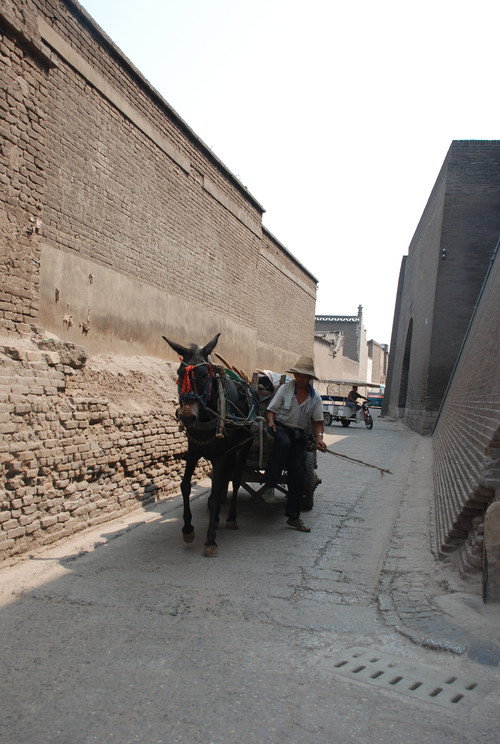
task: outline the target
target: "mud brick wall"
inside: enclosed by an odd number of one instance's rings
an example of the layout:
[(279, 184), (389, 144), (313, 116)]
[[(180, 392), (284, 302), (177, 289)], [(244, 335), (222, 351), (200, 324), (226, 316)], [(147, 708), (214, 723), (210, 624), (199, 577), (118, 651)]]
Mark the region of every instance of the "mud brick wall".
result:
[(434, 460), (434, 480), (438, 545), (442, 553), (450, 552), (466, 541), (475, 541), (479, 548), (475, 551), (469, 551), (469, 559), (480, 567), (482, 560), (482, 527), (487, 506), (494, 500), (500, 500), (500, 386), (499, 381), (500, 359), (500, 299), (498, 289), (500, 285), (500, 255), (497, 253), (488, 276), (447, 393), (433, 436)]
[[(0, 345), (0, 560), (23, 554), (36, 546), (45, 545), (81, 530), (178, 491), (183, 471), (186, 437), (179, 432), (171, 402), (166, 400), (163, 408), (136, 413), (124, 398), (121, 406), (113, 405), (103, 396), (82, 395), (81, 375), (85, 369), (87, 354), (83, 347), (39, 339), (38, 343), (21, 345), (14, 341)], [(203, 460), (194, 475), (199, 478), (206, 474), (209, 466)]]

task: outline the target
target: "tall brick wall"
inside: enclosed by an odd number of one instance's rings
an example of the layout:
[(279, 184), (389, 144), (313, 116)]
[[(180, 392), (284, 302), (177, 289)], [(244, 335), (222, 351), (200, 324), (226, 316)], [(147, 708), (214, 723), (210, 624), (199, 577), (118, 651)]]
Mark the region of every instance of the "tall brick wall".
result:
[(468, 540), (470, 545), (469, 560), (479, 566), (482, 559), (482, 525), (487, 504), (500, 499), (500, 301), (500, 256), (497, 252), (471, 324), (436, 425), (433, 437), (434, 459), (434, 483), (436, 507), (436, 522), (439, 548), (445, 554)]
[(51, 65), (50, 54), (43, 46), (38, 36), (32, 12), (25, 20), (16, 4), (7, 2), (0, 18), (0, 58), (2, 85), (0, 96), (0, 180), (1, 184), (0, 213), (0, 321), (3, 328), (13, 331), (28, 331), (38, 316), (39, 296), (40, 237), (45, 191), (44, 171), (46, 160), (45, 142), (46, 136), (46, 96), (48, 71)]
[(257, 358), (268, 359), (268, 365), (264, 368), (283, 371), (293, 365), (302, 354), (313, 355), (314, 331), (314, 315), (307, 314), (298, 322), (294, 321), (298, 307), (307, 307), (315, 295), (315, 287), (310, 278), (305, 275), (302, 266), (288, 253), (282, 247), (270, 232), (264, 229), (258, 267), (258, 282), (259, 288), (255, 323), (257, 331)]
[(440, 406), (445, 389), (470, 318), (494, 247), (500, 232), (500, 141), (458, 141), (452, 143), (412, 241), (401, 277), (393, 330), (386, 397), (383, 412), (402, 417), (411, 428), (421, 433), (429, 433)]
[[(22, 305), (25, 318), (65, 340), (84, 345), (92, 354), (110, 350), (175, 358), (161, 338), (163, 334), (184, 342), (203, 341), (221, 331), (220, 352), (239, 367), (250, 372), (258, 365), (268, 367), (288, 359), (312, 351), (316, 279), (262, 228), (263, 208), (110, 41), (77, 3), (70, 0), (15, 0), (0, 11), (4, 55), (7, 60), (5, 104), (9, 113), (8, 147), (3, 153), (2, 170), (16, 190), (5, 204), (5, 221), (17, 230), (10, 241), (3, 237), (1, 251), (12, 273), (22, 278), (23, 302), (15, 302), (15, 296), (6, 289), (0, 319), (2, 327), (20, 326), (13, 313)], [(272, 297), (280, 309), (287, 307), (289, 334), (279, 324), (270, 329), (260, 320)], [(18, 255), (17, 268), (10, 266), (14, 250)], [(29, 149), (34, 167), (30, 170), (25, 154)], [(31, 296), (32, 308), (24, 307), (26, 294)]]

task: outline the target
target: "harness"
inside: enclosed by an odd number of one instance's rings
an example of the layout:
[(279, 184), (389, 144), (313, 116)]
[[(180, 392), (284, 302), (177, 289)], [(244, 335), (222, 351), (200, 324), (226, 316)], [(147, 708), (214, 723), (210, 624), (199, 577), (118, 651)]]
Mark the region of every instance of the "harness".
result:
[[(211, 421), (198, 423), (196, 428), (200, 430), (216, 427), (215, 435), (211, 441), (217, 438), (223, 438), (226, 425), (248, 427), (255, 409), (255, 403), (251, 398), (248, 388), (244, 387), (249, 411), (245, 417), (234, 403), (227, 398), (226, 385), (227, 378), (223, 368), (219, 367), (214, 368), (212, 364), (205, 361), (195, 365), (185, 365), (184, 378), (178, 380), (179, 400), (181, 404), (198, 401), (207, 413), (213, 417)], [(208, 366), (208, 374), (207, 381), (203, 390), (198, 390), (194, 372), (196, 368), (204, 365)], [(217, 386), (217, 411), (208, 407), (213, 391), (214, 381)], [(186, 431), (187, 436), (196, 444), (208, 444), (206, 440), (202, 442), (195, 439), (192, 433)], [(237, 445), (238, 447), (253, 438), (253, 432), (252, 436)], [(233, 411), (229, 411), (232, 405)]]

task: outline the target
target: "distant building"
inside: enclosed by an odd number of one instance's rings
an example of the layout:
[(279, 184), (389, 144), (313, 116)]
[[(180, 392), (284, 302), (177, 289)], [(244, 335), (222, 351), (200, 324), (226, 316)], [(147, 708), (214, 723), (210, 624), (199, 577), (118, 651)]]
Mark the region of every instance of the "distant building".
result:
[(367, 341), (363, 320), (363, 308), (359, 304), (357, 316), (331, 315), (317, 315), (315, 321), (315, 357), (316, 371), (321, 380), (327, 383), (324, 392), (330, 394), (340, 394), (354, 382), (372, 384), (372, 388), (385, 385), (388, 360), (388, 347), (373, 340)]

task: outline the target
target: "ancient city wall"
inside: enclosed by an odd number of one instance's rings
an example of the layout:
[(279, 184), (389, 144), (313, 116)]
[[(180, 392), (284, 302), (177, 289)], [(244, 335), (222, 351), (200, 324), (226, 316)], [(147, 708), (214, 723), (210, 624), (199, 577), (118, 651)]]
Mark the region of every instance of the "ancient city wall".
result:
[(394, 417), (402, 417), (407, 425), (423, 435), (430, 432), (440, 406), (445, 389), (470, 318), (494, 247), (500, 232), (500, 218), (498, 208), (498, 190), (500, 186), (500, 142), (458, 141), (452, 143), (411, 243), (401, 276), (393, 330), (386, 397), (383, 411)]
[(433, 437), (434, 459), (434, 480), (438, 545), (443, 553), (453, 550), (467, 540), (463, 558), (477, 568), (482, 566), (483, 552), (483, 525), (486, 508), (494, 500), (500, 500), (500, 388), (498, 375), (500, 367), (500, 302), (498, 290), (500, 283), (500, 256), (498, 252), (480, 298), (436, 425)]
[[(2, 287), (1, 325), (12, 330), (34, 323), (73, 343), (84, 344), (91, 354), (110, 350), (175, 358), (160, 337), (164, 334), (182, 342), (204, 342), (221, 331), (220, 352), (240, 368), (252, 371), (258, 364), (269, 367), (278, 349), (288, 358), (312, 351), (316, 280), (273, 238), (262, 231), (263, 208), (97, 27), (78, 4), (68, 0), (16, 0), (1, 10), (2, 58), (5, 63), (6, 94), (3, 100), (5, 146), (0, 165), (7, 191), (3, 219), (5, 230), (0, 253), (7, 280)], [(259, 320), (269, 311), (269, 297), (279, 309), (286, 307), (293, 334)]]

